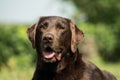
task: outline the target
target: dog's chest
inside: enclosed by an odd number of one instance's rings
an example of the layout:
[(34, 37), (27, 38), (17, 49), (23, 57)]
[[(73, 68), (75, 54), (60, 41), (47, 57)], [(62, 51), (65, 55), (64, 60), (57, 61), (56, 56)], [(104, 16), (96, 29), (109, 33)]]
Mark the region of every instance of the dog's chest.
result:
[(82, 80), (83, 78), (83, 74), (82, 70), (78, 69), (80, 70), (76, 70), (72, 69), (74, 70), (65, 71), (60, 73), (61, 74), (56, 74), (54, 78), (52, 79), (55, 80)]

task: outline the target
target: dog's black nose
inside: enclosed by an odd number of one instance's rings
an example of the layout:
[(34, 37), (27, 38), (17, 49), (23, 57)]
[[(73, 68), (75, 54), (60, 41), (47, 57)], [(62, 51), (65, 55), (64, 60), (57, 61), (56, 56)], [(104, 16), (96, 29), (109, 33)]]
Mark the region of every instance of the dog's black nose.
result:
[(46, 42), (51, 42), (49, 43), (53, 42), (53, 40), (54, 36), (51, 34), (47, 34), (43, 37), (43, 41)]

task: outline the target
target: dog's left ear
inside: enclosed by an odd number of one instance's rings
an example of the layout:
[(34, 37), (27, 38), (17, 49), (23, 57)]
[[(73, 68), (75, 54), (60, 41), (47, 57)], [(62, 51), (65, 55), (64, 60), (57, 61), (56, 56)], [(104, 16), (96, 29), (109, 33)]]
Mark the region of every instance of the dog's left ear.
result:
[(29, 28), (27, 29), (27, 33), (28, 37), (32, 44), (32, 47), (35, 48), (35, 38), (36, 32), (36, 28), (38, 24), (36, 24), (38, 23), (34, 24)]
[(78, 28), (70, 19), (70, 28), (72, 36), (71, 39), (71, 50), (74, 54), (76, 52), (77, 46), (79, 42), (83, 39), (84, 35), (84, 33), (79, 29)]

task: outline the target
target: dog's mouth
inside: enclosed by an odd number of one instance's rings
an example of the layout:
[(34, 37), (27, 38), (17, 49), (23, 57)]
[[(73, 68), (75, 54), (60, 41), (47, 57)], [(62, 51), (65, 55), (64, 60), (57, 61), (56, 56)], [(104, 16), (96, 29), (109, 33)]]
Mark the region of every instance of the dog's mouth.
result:
[(43, 51), (42, 56), (43, 54), (43, 58), (45, 62), (53, 62), (60, 61), (61, 60), (62, 48), (55, 48), (55, 49), (50, 47), (46, 47)]

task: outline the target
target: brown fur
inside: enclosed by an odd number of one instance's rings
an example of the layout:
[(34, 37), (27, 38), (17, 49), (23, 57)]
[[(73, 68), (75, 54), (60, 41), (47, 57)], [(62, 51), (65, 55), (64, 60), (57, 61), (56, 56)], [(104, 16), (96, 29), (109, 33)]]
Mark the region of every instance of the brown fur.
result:
[(41, 17), (39, 21), (28, 29), (27, 33), (30, 40), (32, 42), (33, 48), (35, 48), (37, 52), (37, 64), (35, 72), (33, 78), (33, 80), (116, 80), (116, 78), (112, 75), (109, 73), (105, 71), (102, 71), (93, 64), (85, 59), (79, 52), (79, 51), (77, 47), (78, 43), (83, 39), (84, 35), (82, 31), (76, 27), (76, 25), (70, 20), (66, 18), (54, 16), (49, 16), (45, 17)]

